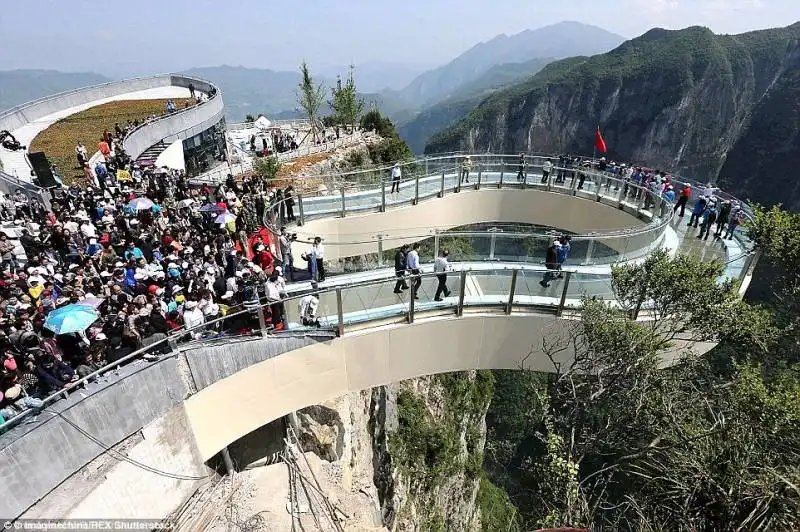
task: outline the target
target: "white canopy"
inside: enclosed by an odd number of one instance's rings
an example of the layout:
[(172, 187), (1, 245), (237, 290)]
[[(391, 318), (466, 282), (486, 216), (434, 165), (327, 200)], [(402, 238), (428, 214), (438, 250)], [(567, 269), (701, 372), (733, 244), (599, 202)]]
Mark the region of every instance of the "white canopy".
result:
[(264, 116), (263, 115), (259, 115), (258, 119), (254, 122), (254, 125), (258, 128), (262, 130), (264, 130), (270, 127), (272, 123), (271, 121)]

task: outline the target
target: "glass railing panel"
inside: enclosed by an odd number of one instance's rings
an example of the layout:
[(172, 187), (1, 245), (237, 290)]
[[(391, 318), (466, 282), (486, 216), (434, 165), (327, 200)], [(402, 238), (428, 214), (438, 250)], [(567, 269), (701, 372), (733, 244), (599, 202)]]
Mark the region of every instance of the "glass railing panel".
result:
[[(565, 302), (565, 307), (578, 307), (583, 297), (594, 298), (604, 300), (614, 300), (614, 295), (611, 283), (611, 274), (593, 274), (572, 272), (570, 275), (570, 279)], [(558, 281), (563, 282), (563, 279), (559, 279), (551, 284), (556, 285)], [(560, 289), (563, 292), (563, 283)], [(561, 297), (561, 291), (558, 296)]]
[[(336, 294), (334, 290), (323, 290), (317, 292), (319, 297), (316, 315), (321, 328), (334, 329), (338, 323)], [(288, 325), (288, 330), (312, 330), (318, 328), (314, 325), (302, 325), (300, 317), (300, 307), (304, 296), (313, 292), (310, 290), (304, 294), (292, 298), (284, 302), (284, 311), (286, 315), (286, 321)]]
[(465, 305), (475, 304), (479, 305), (490, 304), (506, 304), (510, 294), (511, 282), (513, 273), (511, 269), (506, 270), (491, 270), (487, 271), (477, 270), (473, 270), (467, 274), (467, 281), (465, 287), (465, 295), (464, 299)]
[[(460, 272), (447, 272), (444, 281), (444, 286), (441, 292), (439, 290), (439, 281), (437, 275), (426, 274), (419, 278), (420, 283), (417, 292), (418, 298), (415, 302), (415, 312), (423, 311), (441, 308), (455, 307), (458, 303), (460, 294)], [(405, 302), (410, 296), (410, 290), (407, 290), (402, 297)], [(423, 269), (424, 272), (431, 272), (432, 268), (428, 267)], [(408, 284), (412, 285), (413, 277), (409, 277)], [(437, 298), (442, 300), (437, 302)]]
[(553, 270), (548, 270), (544, 266), (534, 269), (530, 269), (526, 268), (518, 271), (514, 295), (514, 305), (556, 306), (560, 299), (563, 288), (563, 279), (557, 279), (560, 272)]
[[(410, 295), (410, 288), (403, 290), (403, 280), (409, 288), (413, 280), (409, 277), (402, 280), (391, 278), (373, 283), (342, 287), (342, 306), (343, 320), (345, 325), (380, 319), (402, 316), (408, 312), (408, 299)], [(399, 288), (399, 293), (395, 293), (395, 288)]]
[(381, 207), (383, 199), (382, 187), (384, 184), (380, 182), (370, 184), (363, 184), (351, 185), (345, 189), (344, 205), (345, 213), (354, 213), (377, 210)]
[(399, 183), (395, 184), (391, 179), (386, 184), (386, 206), (397, 206), (411, 204), (411, 203), (415, 197), (415, 186), (416, 179), (413, 177), (403, 176)]
[(485, 233), (460, 233), (452, 234), (444, 233), (439, 235), (439, 252), (446, 250), (449, 254), (448, 259), (452, 262), (481, 262), (490, 260), (492, 245), (492, 235)]

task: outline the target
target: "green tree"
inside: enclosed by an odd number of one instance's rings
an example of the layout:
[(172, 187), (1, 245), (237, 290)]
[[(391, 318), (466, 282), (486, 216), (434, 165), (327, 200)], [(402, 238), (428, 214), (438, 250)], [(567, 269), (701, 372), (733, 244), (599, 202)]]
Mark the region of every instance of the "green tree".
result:
[(325, 89), (323, 84), (315, 84), (308, 65), (304, 60), (300, 65), (301, 81), (298, 86), (297, 99), (299, 105), (310, 122), (310, 134), (314, 142), (316, 142), (319, 129), (319, 111), (325, 99)]
[(253, 169), (255, 173), (265, 180), (270, 180), (276, 177), (281, 166), (280, 162), (276, 156), (271, 156), (269, 157), (257, 157), (253, 163)]
[(354, 73), (355, 67), (351, 64), (348, 75), (344, 83), (342, 81), (341, 76), (337, 77), (337, 84), (331, 89), (332, 99), (329, 103), (335, 123), (348, 129), (352, 129), (359, 123), (365, 104), (364, 100), (359, 95), (355, 83)]
[(250, 123), (251, 123), (255, 122), (256, 118), (255, 116), (251, 114), (247, 114), (245, 118), (245, 122)]
[[(517, 402), (528, 406), (514, 415), (502, 414), (502, 424), (491, 421), (490, 433), (507, 441), (487, 444), (488, 469), (494, 481), (506, 488), (529, 526), (589, 526), (625, 530), (795, 530), (800, 519), (800, 435), (796, 429), (800, 412), (800, 388), (795, 367), (779, 368), (766, 373), (757, 360), (775, 347), (776, 334), (763, 310), (739, 301), (735, 285), (718, 281), (721, 266), (682, 256), (674, 258), (658, 253), (637, 265), (614, 268), (612, 285), (616, 302), (584, 301), (579, 321), (560, 322), (544, 336), (542, 347), (554, 370), (545, 376), (525, 372), (515, 383), (520, 391), (503, 393), (507, 398), (535, 398)], [(721, 356), (697, 356), (696, 347), (709, 340), (735, 344), (744, 360), (719, 364)], [(629, 316), (638, 312), (640, 320), (634, 322)], [(666, 353), (678, 349), (678, 358)], [(494, 464), (496, 458), (507, 464)]]

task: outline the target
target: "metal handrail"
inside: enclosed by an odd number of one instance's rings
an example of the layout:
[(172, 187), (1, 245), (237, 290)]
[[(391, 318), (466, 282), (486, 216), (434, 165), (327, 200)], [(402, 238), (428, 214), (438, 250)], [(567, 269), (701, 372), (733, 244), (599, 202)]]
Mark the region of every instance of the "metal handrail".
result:
[[(219, 317), (189, 329), (184, 327), (171, 333), (165, 338), (146, 347), (137, 350), (111, 363), (106, 365), (75, 381), (70, 383), (62, 389), (44, 398), (42, 408), (26, 410), (8, 420), (0, 426), (0, 431), (4, 431), (20, 423), (23, 419), (36, 412), (43, 410), (45, 406), (52, 403), (61, 398), (65, 398), (72, 392), (84, 386), (97, 377), (119, 368), (129, 361), (139, 358), (158, 347), (172, 346), (173, 355), (193, 345), (189, 343), (178, 344), (177, 341), (188, 334), (204, 331), (216, 324), (232, 318), (255, 312), (263, 312), (265, 308), (275, 303), (286, 303), (300, 299), (313, 292), (321, 296), (325, 294), (340, 294), (344, 290), (355, 289), (369, 286), (396, 282), (396, 276), (387, 276), (376, 279), (359, 281), (337, 286), (320, 288), (302, 293), (284, 297), (279, 301), (267, 301), (262, 304), (265, 298), (260, 298), (258, 306), (244, 309), (234, 313)], [(433, 277), (439, 274), (433, 272), (416, 275), (409, 275), (407, 279)], [(537, 272), (543, 272), (548, 269), (535, 266), (524, 268), (515, 268), (519, 270)], [(498, 268), (490, 271), (498, 271), (509, 272), (515, 270), (511, 268)], [(462, 269), (458, 273), (463, 276), (474, 270), (468, 269)], [(344, 323), (338, 323), (338, 331), (344, 331)], [(551, 307), (552, 305), (537, 304), (531, 306), (542, 307)], [(475, 270), (479, 274), (486, 274), (487, 270)], [(609, 274), (588, 274), (587, 275), (606, 276)], [(572, 272), (577, 270), (563, 269), (564, 272)], [(405, 315), (406, 311), (396, 314)], [(452, 275), (456, 272), (448, 272)]]

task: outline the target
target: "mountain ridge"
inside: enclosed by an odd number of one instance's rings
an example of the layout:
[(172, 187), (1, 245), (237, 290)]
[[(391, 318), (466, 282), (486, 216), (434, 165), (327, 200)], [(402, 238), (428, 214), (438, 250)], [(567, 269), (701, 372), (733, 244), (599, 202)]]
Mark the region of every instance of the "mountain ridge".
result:
[[(554, 62), (527, 81), (492, 94), (460, 122), (432, 137), (425, 152), (458, 150), (590, 152), (595, 126), (602, 125), (611, 157), (640, 162), (683, 173), (701, 180), (713, 180), (731, 188), (733, 192), (767, 204), (782, 201), (792, 208), (800, 208), (800, 188), (773, 174), (786, 173), (785, 158), (797, 163), (800, 158), (800, 134), (796, 120), (800, 117), (794, 97), (799, 94), (800, 77), (795, 74), (800, 68), (800, 23), (788, 27), (718, 36), (706, 28), (696, 26), (680, 30), (653, 29), (607, 53), (586, 58)], [(784, 157), (779, 156), (768, 146), (782, 146)], [(756, 139), (769, 139), (767, 146)]]

